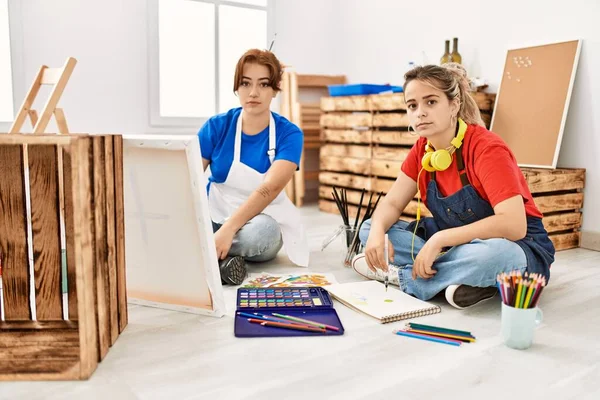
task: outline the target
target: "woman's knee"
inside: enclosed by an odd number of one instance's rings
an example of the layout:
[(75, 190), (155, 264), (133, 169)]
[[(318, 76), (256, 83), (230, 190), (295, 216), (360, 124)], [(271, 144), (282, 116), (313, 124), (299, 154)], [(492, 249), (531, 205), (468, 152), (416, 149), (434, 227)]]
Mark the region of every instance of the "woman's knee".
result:
[(485, 260), (487, 263), (492, 262), (514, 266), (514, 268), (526, 267), (527, 261), (525, 253), (519, 245), (512, 241), (501, 238), (483, 239), (476, 239), (470, 242), (468, 247), (470, 252), (472, 252), (471, 256), (480, 260)]
[(252, 219), (238, 231), (238, 241), (245, 247), (257, 248), (259, 253), (277, 246), (281, 246), (281, 230), (277, 221), (271, 217), (265, 214), (259, 214)]

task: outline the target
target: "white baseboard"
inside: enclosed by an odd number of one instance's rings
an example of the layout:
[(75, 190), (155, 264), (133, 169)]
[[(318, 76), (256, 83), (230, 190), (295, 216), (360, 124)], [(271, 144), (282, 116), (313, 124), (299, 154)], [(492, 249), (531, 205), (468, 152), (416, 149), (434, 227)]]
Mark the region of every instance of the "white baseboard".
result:
[(591, 250), (600, 251), (600, 231), (582, 231), (580, 247)]

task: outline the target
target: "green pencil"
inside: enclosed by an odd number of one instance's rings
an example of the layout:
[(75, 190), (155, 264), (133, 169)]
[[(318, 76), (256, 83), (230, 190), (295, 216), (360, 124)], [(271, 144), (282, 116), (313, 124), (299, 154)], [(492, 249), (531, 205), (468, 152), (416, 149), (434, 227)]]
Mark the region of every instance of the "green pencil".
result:
[(424, 330), (428, 330), (434, 332), (438, 332), (452, 334), (464, 335), (469, 336), (475, 338), (470, 332), (459, 330), (450, 329), (446, 328), (427, 325), (409, 322), (407, 325), (414, 329)]

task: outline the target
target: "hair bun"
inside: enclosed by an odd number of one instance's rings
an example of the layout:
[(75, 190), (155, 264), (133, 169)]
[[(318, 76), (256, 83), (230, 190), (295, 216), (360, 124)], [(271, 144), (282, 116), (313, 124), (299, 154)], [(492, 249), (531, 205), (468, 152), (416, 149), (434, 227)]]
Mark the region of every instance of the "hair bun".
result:
[(469, 79), (468, 78), (467, 72), (466, 70), (461, 64), (453, 62), (449, 62), (451, 63), (446, 63), (441, 66), (445, 68), (451, 72), (456, 74), (461, 78)]

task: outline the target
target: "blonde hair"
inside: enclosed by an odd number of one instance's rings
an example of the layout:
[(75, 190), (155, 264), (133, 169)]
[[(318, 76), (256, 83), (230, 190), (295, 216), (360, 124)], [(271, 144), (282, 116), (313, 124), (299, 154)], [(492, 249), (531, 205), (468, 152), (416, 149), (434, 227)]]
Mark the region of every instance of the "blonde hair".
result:
[(447, 63), (440, 66), (434, 65), (418, 66), (407, 72), (404, 77), (405, 78), (404, 89), (412, 80), (418, 80), (428, 84), (437, 89), (444, 92), (449, 101), (458, 100), (460, 106), (458, 116), (468, 124), (479, 125), (485, 127), (478, 107), (475, 101), (470, 94), (470, 86), (466, 71), (462, 65), (455, 63)]

